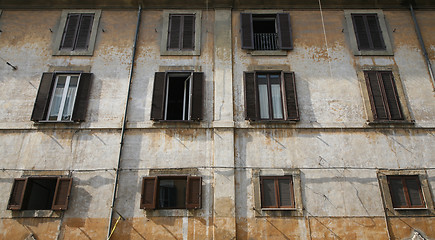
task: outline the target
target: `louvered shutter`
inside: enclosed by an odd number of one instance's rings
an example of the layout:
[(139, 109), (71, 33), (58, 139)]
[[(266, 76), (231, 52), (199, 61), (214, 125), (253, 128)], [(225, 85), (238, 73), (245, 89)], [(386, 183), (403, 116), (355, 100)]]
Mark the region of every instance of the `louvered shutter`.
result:
[(255, 73), (251, 72), (245, 72), (244, 74), (245, 86), (245, 102), (246, 120), (253, 120), (253, 121), (257, 120), (257, 105), (256, 88), (255, 77)]
[(50, 97), (51, 95), (54, 82), (54, 73), (49, 73), (45, 72), (47, 73), (43, 73), (39, 87), (34, 106), (31, 119), (33, 121), (40, 121), (45, 120), (47, 112), (48, 112)]
[(202, 184), (202, 178), (200, 177), (188, 177), (187, 179), (186, 200), (186, 208), (189, 209), (197, 209), (201, 208), (201, 204)]
[(388, 118), (387, 110), (384, 102), (382, 90), (381, 82), (378, 81), (377, 73), (372, 71), (370, 71), (363, 73), (365, 74), (366, 82), (367, 86), (373, 113), (375, 121), (376, 120), (387, 120)]
[(143, 177), (142, 186), (141, 198), (140, 207), (142, 209), (155, 209), (156, 207), (157, 187), (157, 177)]
[(195, 16), (193, 15), (185, 15), (187, 16), (183, 16), (183, 42), (182, 49), (185, 50), (193, 50), (194, 48), (195, 25)]
[(359, 50), (366, 50), (370, 49), (370, 44), (368, 32), (366, 28), (365, 20), (363, 15), (356, 15), (352, 14), (352, 16), (354, 27), (355, 34), (357, 41)]
[(402, 179), (398, 178), (392, 178), (394, 179), (389, 179), (388, 178), (390, 191), (393, 203), (393, 207), (399, 208), (401, 207), (405, 207), (407, 206), (405, 194), (404, 189), (404, 187), (402, 183)]
[(385, 93), (385, 97), (388, 104), (388, 108), (390, 115), (390, 119), (393, 120), (402, 120), (403, 118), (402, 112), (401, 109), (398, 98), (397, 92), (392, 73), (390, 72), (381, 72), (380, 74), (382, 81)]
[(253, 29), (252, 14), (250, 13), (241, 13), (241, 23), (242, 43), (242, 49), (254, 49), (254, 42)]
[(22, 207), (25, 192), (27, 184), (27, 178), (16, 178), (18, 179), (14, 179), (14, 181), (10, 197), (7, 208), (9, 210), (20, 210)]
[(164, 104), (165, 94), (166, 76), (165, 72), (156, 72), (155, 75), (153, 93), (151, 112), (151, 120), (163, 120), (164, 118)]
[(80, 74), (79, 85), (77, 91), (72, 118), (73, 121), (83, 121), (85, 120), (89, 99), (89, 94), (91, 85), (92, 73), (82, 73)]
[(90, 37), (93, 23), (94, 15), (92, 14), (83, 14), (81, 16), (79, 28), (77, 34), (77, 39), (76, 43), (75, 48), (76, 49), (86, 50), (88, 47)]
[(200, 72), (194, 72), (193, 75), (192, 99), (191, 111), (191, 115), (190, 120), (200, 120), (202, 119), (203, 99), (203, 91), (204, 73)]
[(369, 29), (371, 41), (371, 48), (375, 50), (380, 50), (385, 49), (385, 45), (383, 40), (381, 28), (380, 29), (379, 23), (378, 16), (375, 14), (371, 15), (366, 15), (367, 25)]
[(292, 32), (291, 28), (290, 17), (288, 13), (279, 13), (277, 14), (278, 26), (278, 35), (279, 45), (281, 50), (289, 50), (293, 49), (292, 42)]
[(60, 50), (64, 49), (65, 50), (73, 50), (75, 41), (76, 39), (77, 30), (79, 26), (80, 18), (80, 14), (68, 14), (67, 20), (66, 23), (64, 30), (63, 36), (60, 47), (59, 48)]
[(52, 205), (52, 210), (66, 210), (68, 206), (68, 203), (72, 185), (72, 178), (58, 178), (57, 181), (56, 188)]
[(287, 112), (288, 116), (287, 120), (293, 120), (298, 121), (299, 119), (299, 114), (297, 96), (296, 88), (295, 75), (293, 72), (285, 72), (284, 75), (284, 79), (286, 96), (286, 100)]
[(424, 207), (424, 204), (423, 199), (421, 193), (421, 187), (417, 177), (413, 177), (405, 180), (407, 188), (410, 204), (411, 206), (409, 207)]
[(168, 36), (168, 49), (180, 49), (180, 44), (181, 24), (181, 16), (174, 15), (170, 15), (169, 33)]

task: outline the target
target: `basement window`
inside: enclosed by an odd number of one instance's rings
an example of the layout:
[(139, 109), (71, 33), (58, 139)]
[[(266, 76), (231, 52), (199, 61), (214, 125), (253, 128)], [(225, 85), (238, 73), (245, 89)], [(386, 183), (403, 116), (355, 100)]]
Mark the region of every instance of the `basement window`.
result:
[(69, 195), (71, 190), (72, 180), (71, 178), (50, 177), (29, 177), (27, 178), (19, 178), (15, 179), (12, 189), (8, 205), (8, 210), (63, 210), (67, 209)]

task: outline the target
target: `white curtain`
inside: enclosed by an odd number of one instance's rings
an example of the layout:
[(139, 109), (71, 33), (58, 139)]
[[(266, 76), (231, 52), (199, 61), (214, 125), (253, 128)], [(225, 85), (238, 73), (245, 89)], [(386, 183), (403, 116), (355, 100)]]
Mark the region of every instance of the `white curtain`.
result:
[(264, 119), (268, 119), (269, 117), (269, 105), (268, 100), (267, 85), (265, 84), (259, 84), (258, 86), (259, 90), (259, 94), (260, 112), (260, 118)]
[(273, 114), (273, 119), (282, 119), (283, 117), (282, 106), (282, 102), (280, 85), (278, 84), (272, 84), (271, 87), (272, 100)]

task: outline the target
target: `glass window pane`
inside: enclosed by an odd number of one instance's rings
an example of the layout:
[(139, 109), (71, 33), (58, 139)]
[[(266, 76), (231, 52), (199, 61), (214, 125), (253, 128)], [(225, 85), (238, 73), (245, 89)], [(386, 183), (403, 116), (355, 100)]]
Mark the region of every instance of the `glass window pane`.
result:
[(185, 203), (186, 183), (186, 179), (161, 179), (159, 182), (159, 195), (158, 204), (159, 208), (185, 208)]
[(263, 186), (262, 187), (262, 196), (263, 194), (262, 205), (264, 207), (270, 207), (277, 206), (276, 202), (275, 193), (275, 189), (274, 180), (272, 179), (264, 179), (262, 182)]
[(271, 84), (272, 103), (273, 117), (273, 119), (281, 119), (283, 118), (282, 101), (280, 84)]
[(279, 190), (280, 206), (293, 206), (293, 202), (292, 200), (293, 198), (292, 193), (293, 195), (291, 188), (290, 179), (280, 179), (278, 180)]
[(62, 120), (70, 120), (72, 115), (73, 107), (75, 99), (76, 92), (78, 83), (78, 76), (71, 76), (70, 81), (70, 82), (66, 97), (65, 102), (64, 108), (62, 116)]
[(65, 87), (66, 77), (67, 76), (59, 76), (58, 79), (57, 84), (53, 92), (52, 96), (52, 100), (51, 107), (49, 113), (49, 120), (57, 120), (61, 103), (63, 92)]
[(423, 204), (423, 202), (420, 195), (420, 185), (416, 179), (407, 179), (406, 182), (407, 187), (410, 200), (411, 204), (411, 206), (422, 206)]
[(393, 206), (396, 207), (403, 207), (407, 206), (404, 190), (402, 182), (402, 179), (390, 179), (390, 191), (392, 196)]

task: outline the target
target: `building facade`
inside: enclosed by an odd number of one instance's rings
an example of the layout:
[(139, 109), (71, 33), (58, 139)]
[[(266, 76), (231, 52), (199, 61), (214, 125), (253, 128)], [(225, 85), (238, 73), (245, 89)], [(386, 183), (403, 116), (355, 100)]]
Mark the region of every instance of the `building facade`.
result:
[(253, 1), (193, 1), (187, 5), (182, 1), (84, 1), (64, 2), (2, 0), (0, 4), (0, 180), (0, 239), (156, 239), (435, 239), (435, 213), (433, 195), (435, 191), (435, 100), (432, 66), (435, 62), (435, 4), (429, 0), (401, 3), (391, 0), (345, 2), (328, 0), (293, 3)]

